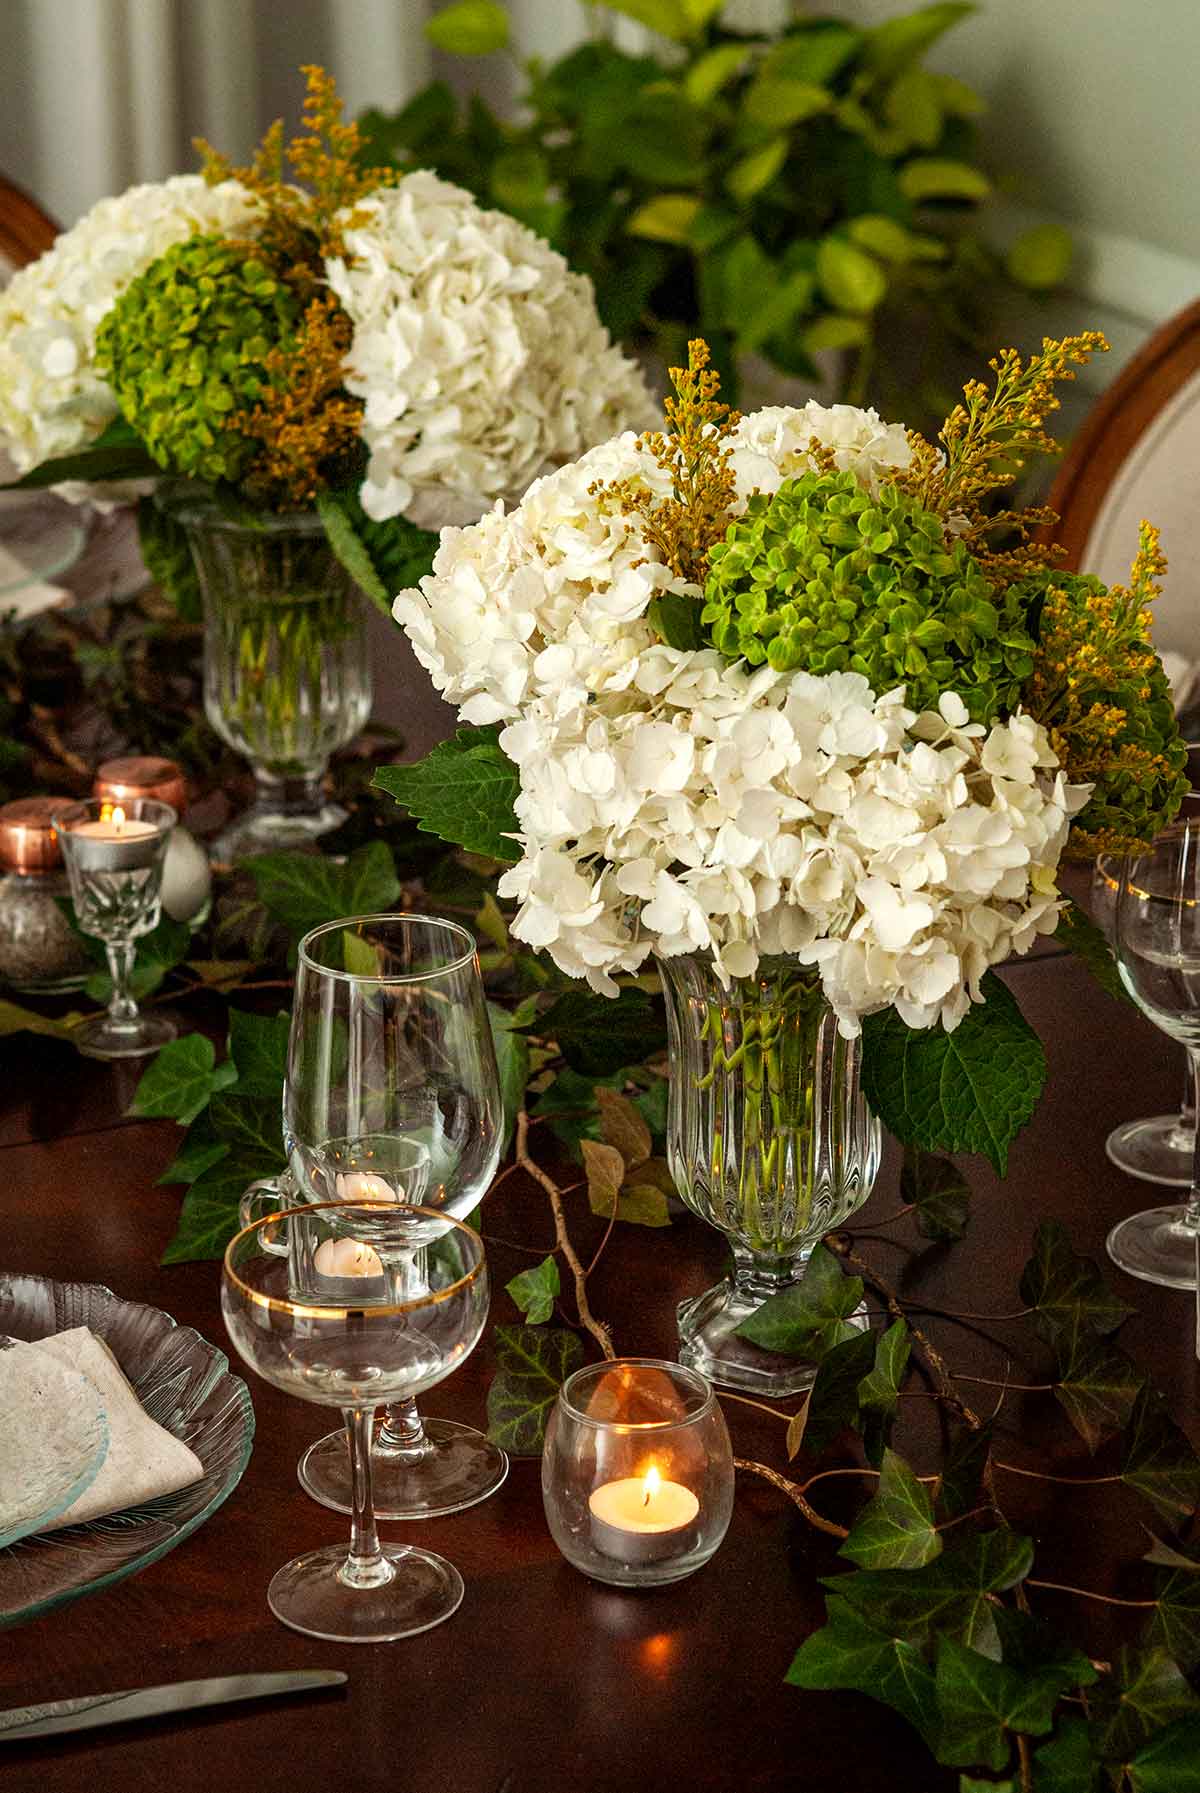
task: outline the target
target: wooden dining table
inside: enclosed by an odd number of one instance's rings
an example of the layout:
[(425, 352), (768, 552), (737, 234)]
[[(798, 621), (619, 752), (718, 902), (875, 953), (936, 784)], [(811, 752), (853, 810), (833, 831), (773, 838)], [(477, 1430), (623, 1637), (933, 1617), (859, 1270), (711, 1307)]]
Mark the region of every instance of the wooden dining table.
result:
[[(915, 1734), (891, 1711), (858, 1694), (798, 1692), (783, 1680), (797, 1646), (823, 1619), (822, 1577), (845, 1566), (779, 1490), (754, 1472), (739, 1472), (732, 1526), (714, 1559), (691, 1578), (666, 1589), (624, 1592), (588, 1581), (562, 1559), (545, 1525), (537, 1460), (517, 1460), (495, 1496), (449, 1519), (382, 1529), (451, 1557), (466, 1579), (466, 1599), (448, 1623), (412, 1639), (367, 1648), (317, 1642), (277, 1624), (265, 1604), (269, 1577), (289, 1556), (339, 1537), (344, 1522), (302, 1493), (295, 1463), (326, 1417), (247, 1374), (258, 1425), (249, 1467), (230, 1497), (191, 1537), (137, 1575), (0, 1634), (0, 1707), (206, 1676), (313, 1667), (345, 1670), (345, 1688), (19, 1745), (0, 1743), (0, 1786), (8, 1793), (309, 1789), (474, 1793), (783, 1793), (953, 1793), (958, 1775), (935, 1766)], [(1118, 1218), (1165, 1196), (1112, 1167), (1103, 1142), (1117, 1122), (1178, 1104), (1182, 1055), (1129, 1007), (1100, 991), (1077, 961), (1054, 951), (1004, 973), (1047, 1048), (1050, 1075), (1040, 1108), (1012, 1149), (1006, 1181), (971, 1160), (972, 1218), (966, 1238), (950, 1245), (925, 1241), (897, 1212), (899, 1153), (890, 1143), (874, 1195), (855, 1220), (858, 1247), (914, 1306), (1011, 1317), (1036, 1222), (1058, 1216), (1134, 1308), (1121, 1343), (1166, 1394), (1175, 1417), (1200, 1442), (1194, 1297), (1124, 1277), (1104, 1260), (1104, 1236)], [(155, 1305), (225, 1349), (215, 1262), (160, 1267), (182, 1192), (156, 1183), (178, 1146), (173, 1123), (126, 1118), (140, 1067), (89, 1062), (55, 1039), (19, 1034), (0, 1040), (0, 1266), (107, 1285), (123, 1297)], [(1096, 1468), (1050, 1395), (1018, 1391), (1045, 1381), (1046, 1352), (1025, 1321), (954, 1320), (926, 1312), (920, 1321), (979, 1407), (995, 1409), (1007, 1459), (1084, 1474)], [(724, 1241), (686, 1213), (664, 1230), (617, 1226), (589, 1286), (621, 1352), (672, 1356), (675, 1305), (722, 1273)], [(1036, 1537), (1040, 1575), (1112, 1592), (1145, 1591), (1140, 1507), (1118, 1483), (1083, 1490), (1014, 1477), (999, 1489), (1009, 1521)], [(503, 1285), (554, 1245), (546, 1198), (521, 1174), (505, 1176), (483, 1211), (497, 1320), (517, 1318)], [(737, 1455), (788, 1473), (785, 1420), (730, 1399), (723, 1403)], [(464, 1367), (425, 1399), (430, 1410), (481, 1425), (494, 1361), (488, 1334)], [(1113, 1610), (1041, 1593), (1038, 1608), (1097, 1650), (1114, 1646)], [(910, 1401), (897, 1443), (921, 1470), (935, 1464), (928, 1400)], [(602, 1231), (578, 1191), (567, 1204), (583, 1249)], [(849, 1483), (832, 1481), (823, 1496), (837, 1512)]]

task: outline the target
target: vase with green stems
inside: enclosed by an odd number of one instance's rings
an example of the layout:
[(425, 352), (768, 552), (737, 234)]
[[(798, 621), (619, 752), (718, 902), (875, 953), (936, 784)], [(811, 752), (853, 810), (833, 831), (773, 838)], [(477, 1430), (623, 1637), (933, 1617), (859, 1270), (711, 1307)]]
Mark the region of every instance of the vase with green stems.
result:
[(302, 845), (339, 826), (347, 812), (325, 795), (324, 780), (330, 756), (360, 733), (371, 708), (371, 682), (366, 630), (366, 604), (356, 583), (336, 557), (315, 511), (232, 516), (207, 497), (174, 499), (169, 512), (186, 530), (204, 604), (204, 701), (206, 716), (221, 738), (250, 761), (255, 781), (255, 801), (212, 845), (214, 856), (227, 860)]
[(843, 1038), (814, 973), (786, 956), (761, 960), (755, 976), (722, 982), (709, 956), (685, 954), (659, 959), (669, 1024), (670, 1072), (667, 1154), (674, 1181), (686, 1206), (728, 1237), (734, 1259), (729, 1276), (679, 1307), (680, 1360), (720, 1385), (781, 1397), (809, 1387), (816, 1372), (811, 1364), (767, 1350), (739, 1331), (764, 1302), (799, 1282), (815, 1244), (859, 1208), (871, 1192), (881, 1156), (881, 1125), (867, 1108), (860, 1081), (860, 1042)]

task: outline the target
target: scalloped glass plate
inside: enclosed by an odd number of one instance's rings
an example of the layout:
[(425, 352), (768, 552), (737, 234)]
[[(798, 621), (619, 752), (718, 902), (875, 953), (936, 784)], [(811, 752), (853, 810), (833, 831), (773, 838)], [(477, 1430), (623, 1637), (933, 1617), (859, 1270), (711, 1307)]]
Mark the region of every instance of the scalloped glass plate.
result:
[(152, 1306), (122, 1300), (103, 1285), (59, 1282), (32, 1275), (0, 1272), (0, 1334), (32, 1342), (75, 1326), (86, 1326), (109, 1344), (149, 1416), (189, 1445), (204, 1465), (204, 1476), (191, 1486), (112, 1516), (45, 1536), (25, 1538), (0, 1552), (0, 1628), (19, 1623), (143, 1569), (189, 1536), (232, 1492), (248, 1463), (254, 1432), (253, 1409), (245, 1382), (230, 1372), (227, 1357), (194, 1331)]

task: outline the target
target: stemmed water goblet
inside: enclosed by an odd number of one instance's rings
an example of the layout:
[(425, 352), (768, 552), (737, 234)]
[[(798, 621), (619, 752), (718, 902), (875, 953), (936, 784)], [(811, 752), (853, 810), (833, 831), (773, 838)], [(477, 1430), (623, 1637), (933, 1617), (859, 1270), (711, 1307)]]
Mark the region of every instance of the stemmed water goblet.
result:
[(161, 883), (168, 839), (178, 817), (170, 804), (142, 797), (117, 806), (106, 799), (92, 799), (65, 805), (53, 818), (69, 880), (76, 920), (81, 931), (103, 940), (113, 989), (106, 1014), (80, 1024), (72, 1036), (83, 1054), (104, 1059), (145, 1056), (175, 1037), (177, 1029), (166, 1017), (141, 1014), (130, 987), (138, 938), (154, 929), (161, 915)]
[[(422, 1204), (462, 1219), (474, 1211), (493, 1179), (500, 1155), (502, 1109), (494, 1048), (473, 937), (455, 922), (416, 914), (353, 917), (314, 929), (301, 941), (284, 1092), (284, 1140), (291, 1178), (302, 1199), (316, 1201), (361, 1195)], [(423, 1421), (412, 1397), (392, 1402), (374, 1444), (375, 1497), (380, 1518), (427, 1518), (458, 1511), (496, 1491), (508, 1472), (507, 1455), (476, 1428), (437, 1418)], [(313, 1497), (338, 1511), (351, 1510), (351, 1466), (343, 1434), (335, 1432), (311, 1446), (298, 1467), (302, 1484)], [(419, 1266), (408, 1266), (405, 1293), (419, 1290)]]
[[(1106, 1154), (1113, 1163), (1128, 1174), (1145, 1181), (1171, 1187), (1190, 1187), (1196, 1126), (1192, 1069), (1185, 1059), (1181, 1105), (1177, 1113), (1144, 1117), (1124, 1122), (1110, 1132), (1105, 1143)], [(1098, 855), (1093, 871), (1091, 895), (1093, 917), (1112, 944), (1122, 855), (1110, 852)]]
[[(432, 1552), (379, 1541), (373, 1500), (371, 1433), (378, 1403), (417, 1395), (449, 1375), (475, 1347), (487, 1318), (488, 1286), (482, 1243), (470, 1228), (438, 1211), (390, 1202), (313, 1204), (258, 1220), (235, 1237), (225, 1253), (221, 1298), (226, 1327), (238, 1353), (261, 1377), (286, 1393), (342, 1411), (353, 1490), (349, 1549), (331, 1544), (295, 1558), (273, 1575), (267, 1601), (277, 1619), (308, 1635), (344, 1642), (381, 1642), (422, 1632), (453, 1614), (463, 1597), (463, 1580), (454, 1566)], [(401, 1296), (415, 1262), (420, 1266), (420, 1290)]]
[[(1148, 847), (1133, 849), (1121, 860), (1113, 940), (1121, 979), (1137, 1005), (1151, 1022), (1186, 1048), (1196, 1090), (1200, 1096), (1200, 821), (1190, 821), (1170, 827)], [(1107, 1248), (1115, 1263), (1137, 1277), (1168, 1286), (1193, 1289), (1196, 1285), (1196, 1242), (1200, 1229), (1200, 1143), (1197, 1139), (1188, 1200), (1137, 1213), (1118, 1224), (1109, 1234)]]

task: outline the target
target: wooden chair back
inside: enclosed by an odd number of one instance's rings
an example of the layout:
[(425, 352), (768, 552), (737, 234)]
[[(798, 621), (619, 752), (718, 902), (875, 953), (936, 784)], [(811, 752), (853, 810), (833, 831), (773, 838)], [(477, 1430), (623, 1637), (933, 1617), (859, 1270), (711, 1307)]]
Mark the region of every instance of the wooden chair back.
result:
[(51, 247), (59, 232), (59, 227), (27, 193), (0, 175), (0, 270), (14, 271), (33, 261)]

